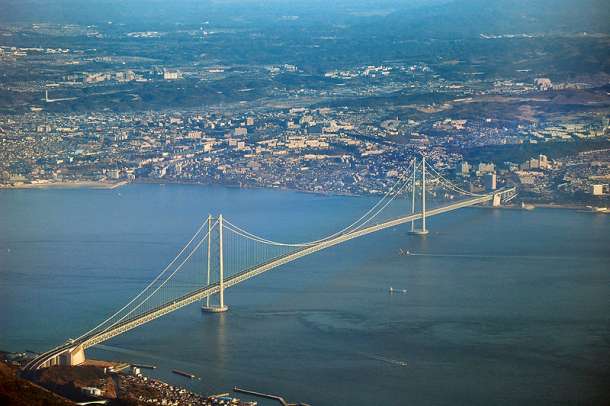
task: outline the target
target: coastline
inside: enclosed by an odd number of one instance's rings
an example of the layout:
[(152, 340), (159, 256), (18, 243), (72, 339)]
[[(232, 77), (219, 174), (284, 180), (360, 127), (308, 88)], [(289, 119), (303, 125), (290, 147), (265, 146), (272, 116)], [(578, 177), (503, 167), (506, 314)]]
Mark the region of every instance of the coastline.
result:
[(525, 208), (518, 205), (509, 205), (493, 207), (494, 206), (484, 206), (478, 205), (472, 206), (473, 208), (486, 209), (512, 210), (525, 211), (533, 211), (536, 209), (545, 209), (566, 210), (590, 213), (597, 214), (609, 214), (610, 211), (598, 211), (594, 210), (591, 206), (582, 205), (582, 206), (571, 204), (542, 203), (528, 203), (530, 206), (530, 208)]
[[(370, 197), (379, 195), (356, 194), (347, 192), (317, 191), (304, 190), (281, 187), (248, 186), (238, 185), (228, 185), (204, 182), (166, 181), (159, 179), (140, 179), (133, 181), (124, 180), (116, 182), (102, 181), (66, 181), (31, 183), (0, 184), (0, 191), (4, 189), (6, 190), (47, 189), (89, 189), (112, 190), (130, 184), (181, 185), (204, 186), (218, 186), (230, 188), (245, 189), (259, 189), (301, 193), (323, 196)], [(523, 208), (517, 204), (496, 207), (488, 206), (472, 206), (479, 208), (511, 210), (521, 210), (530, 211), (537, 208), (546, 209), (556, 209), (581, 211), (599, 214), (608, 214), (608, 211), (594, 211), (591, 206), (564, 203), (560, 204), (556, 203), (542, 203), (530, 202), (531, 208)]]
[(548, 203), (528, 203), (532, 206), (529, 208), (524, 208), (519, 205), (515, 205), (495, 206), (497, 207), (490, 206), (476, 205), (471, 207), (475, 208), (484, 209), (514, 210), (519, 211), (533, 211), (536, 209), (554, 209), (569, 210), (582, 211), (593, 212), (588, 208), (584, 206), (570, 205), (564, 205)]
[(4, 184), (0, 185), (0, 190), (5, 189), (109, 189), (109, 190), (121, 187), (129, 183), (128, 181), (111, 182), (103, 181), (59, 181), (57, 182), (24, 183), (9, 184), (9, 185)]
[[(17, 353), (0, 351), (0, 387), (7, 382), (8, 372), (12, 381), (18, 380), (21, 384), (33, 388), (60, 401), (47, 404), (61, 406), (80, 402), (103, 401), (116, 405), (165, 404), (222, 405), (251, 406), (257, 403), (245, 401), (230, 395), (230, 390), (216, 395), (199, 393), (187, 388), (183, 383), (171, 383), (156, 377), (143, 375), (138, 365), (128, 361), (113, 361), (98, 359), (88, 359), (81, 364), (72, 366), (58, 365), (26, 373), (21, 369), (29, 358), (25, 356), (28, 351)], [(98, 394), (84, 393), (85, 387), (97, 389)], [(1, 388), (0, 395), (4, 394), (6, 388)], [(20, 394), (13, 399), (21, 399)], [(161, 398), (167, 403), (160, 403)]]

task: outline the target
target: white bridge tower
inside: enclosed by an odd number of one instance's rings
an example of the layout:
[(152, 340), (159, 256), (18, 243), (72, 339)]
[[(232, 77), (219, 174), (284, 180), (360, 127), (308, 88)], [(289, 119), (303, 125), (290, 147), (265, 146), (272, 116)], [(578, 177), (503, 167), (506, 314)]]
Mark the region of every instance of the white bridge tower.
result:
[[(421, 181), (422, 187), (421, 197), (422, 215), (422, 226), (419, 230), (415, 228), (415, 219), (411, 223), (411, 229), (410, 234), (415, 235), (427, 235), (429, 232), (426, 226), (426, 158), (427, 157), (423, 156), (422, 161), (422, 177)], [(415, 213), (416, 189), (416, 159), (415, 159), (413, 168), (412, 193), (412, 199), (411, 214)]]
[[(223, 242), (223, 216), (220, 214), (217, 221), (218, 231), (218, 246), (219, 252), (218, 256), (219, 262), (218, 264), (219, 268), (219, 290), (218, 294), (219, 300), (218, 305), (211, 305), (209, 296), (206, 297), (205, 305), (202, 306), (202, 311), (212, 313), (218, 313), (225, 312), (229, 309), (224, 303), (224, 265)], [(211, 269), (211, 248), (212, 232), (215, 227), (212, 223), (213, 218), (210, 214), (208, 217), (208, 231), (209, 229), (207, 252), (207, 285), (210, 285)]]

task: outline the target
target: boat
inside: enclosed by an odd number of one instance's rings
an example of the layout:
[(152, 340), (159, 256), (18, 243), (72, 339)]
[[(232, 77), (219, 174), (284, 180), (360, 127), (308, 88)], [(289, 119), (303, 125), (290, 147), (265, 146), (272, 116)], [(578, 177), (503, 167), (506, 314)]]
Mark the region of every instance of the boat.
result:
[(172, 372), (179, 375), (190, 378), (191, 379), (195, 379), (196, 377), (195, 375), (190, 373), (179, 370), (173, 369)]
[(144, 364), (133, 364), (131, 365), (138, 368), (149, 369), (155, 369), (158, 368), (154, 365)]
[(527, 204), (523, 202), (521, 204), (522, 209), (529, 210), (534, 210), (535, 208), (536, 207), (532, 204)]

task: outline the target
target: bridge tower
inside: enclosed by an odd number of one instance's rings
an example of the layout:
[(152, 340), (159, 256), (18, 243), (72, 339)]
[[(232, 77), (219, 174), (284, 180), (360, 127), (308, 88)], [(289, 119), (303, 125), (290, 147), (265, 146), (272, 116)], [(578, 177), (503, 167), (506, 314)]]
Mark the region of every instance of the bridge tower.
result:
[[(208, 232), (209, 232), (207, 244), (207, 275), (206, 284), (209, 285), (211, 277), (211, 237), (212, 217), (209, 213), (207, 221)], [(205, 304), (204, 308), (210, 308), (210, 296), (207, 296), (205, 300)]]
[[(211, 305), (209, 297), (206, 297), (206, 302), (204, 306), (202, 306), (202, 311), (212, 313), (218, 313), (225, 312), (229, 309), (224, 303), (224, 265), (223, 242), (223, 217), (221, 213), (218, 218), (218, 240), (219, 264), (218, 262), (219, 270), (219, 293), (218, 291), (219, 301), (218, 305)], [(209, 233), (208, 237), (207, 266), (207, 284), (210, 285), (211, 267), (211, 243), (213, 227), (211, 214), (208, 217), (208, 227)]]
[[(411, 215), (415, 214), (416, 192), (416, 174), (417, 160), (416, 156), (413, 160), (412, 166), (413, 170), (412, 179), (412, 192), (411, 211)], [(411, 228), (410, 233), (414, 233), (415, 231), (415, 220), (411, 220)]]
[[(422, 200), (421, 204), (422, 206), (422, 229), (416, 229), (414, 225), (415, 221), (412, 221), (410, 234), (415, 235), (427, 235), (429, 232), (426, 226), (426, 159), (423, 155), (422, 162)], [(412, 206), (412, 213), (416, 212), (415, 211), (415, 166), (414, 164), (413, 175), (413, 183)]]

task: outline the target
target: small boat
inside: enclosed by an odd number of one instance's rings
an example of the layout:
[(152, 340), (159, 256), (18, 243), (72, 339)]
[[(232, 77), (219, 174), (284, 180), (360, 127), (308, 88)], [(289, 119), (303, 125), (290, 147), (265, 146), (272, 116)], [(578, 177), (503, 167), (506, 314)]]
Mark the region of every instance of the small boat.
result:
[(406, 256), (411, 255), (410, 251), (408, 250), (399, 249), (399, 252), (401, 256)]

